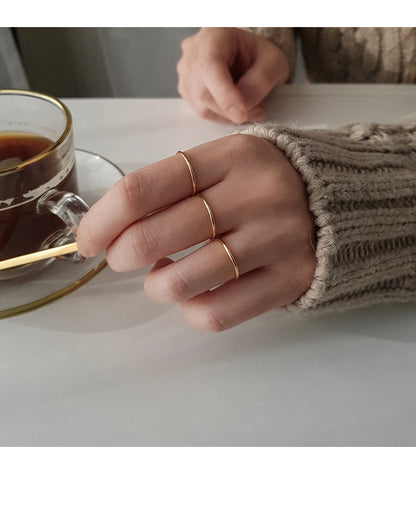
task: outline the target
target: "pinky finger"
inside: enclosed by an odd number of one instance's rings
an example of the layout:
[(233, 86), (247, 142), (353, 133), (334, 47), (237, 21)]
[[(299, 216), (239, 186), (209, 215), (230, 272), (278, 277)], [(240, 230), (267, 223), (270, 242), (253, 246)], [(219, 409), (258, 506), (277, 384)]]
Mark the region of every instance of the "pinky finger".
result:
[(287, 294), (279, 282), (275, 273), (271, 268), (262, 267), (245, 274), (236, 281), (230, 281), (220, 287), (204, 293), (183, 302), (179, 303), (179, 310), (184, 319), (191, 325), (199, 329), (218, 332), (232, 327), (275, 308), (284, 306), (287, 299)]

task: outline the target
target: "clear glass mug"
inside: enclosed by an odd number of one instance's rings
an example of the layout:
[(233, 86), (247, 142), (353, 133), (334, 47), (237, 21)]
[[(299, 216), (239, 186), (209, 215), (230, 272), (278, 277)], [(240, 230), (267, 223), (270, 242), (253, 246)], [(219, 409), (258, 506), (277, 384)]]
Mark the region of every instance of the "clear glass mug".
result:
[[(44, 94), (21, 90), (0, 90), (0, 260), (6, 259), (36, 251), (65, 244), (74, 241), (77, 228), (81, 219), (88, 209), (88, 205), (78, 194), (75, 154), (73, 139), (72, 117), (67, 107), (57, 99)], [(0, 280), (26, 276), (51, 264), (54, 260), (48, 260), (0, 271)], [(78, 252), (62, 257), (72, 262), (82, 261), (82, 256)]]

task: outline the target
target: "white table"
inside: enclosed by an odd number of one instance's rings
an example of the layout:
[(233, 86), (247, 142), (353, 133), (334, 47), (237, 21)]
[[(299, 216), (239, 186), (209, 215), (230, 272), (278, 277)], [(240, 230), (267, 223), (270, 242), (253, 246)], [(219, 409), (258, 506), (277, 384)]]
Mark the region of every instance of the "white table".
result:
[[(175, 307), (155, 304), (143, 292), (144, 271), (118, 275), (107, 268), (86, 285), (66, 297), (34, 311), (0, 321), (0, 445), (278, 445), (415, 445), (416, 437), (416, 305), (374, 307), (343, 314), (293, 320), (273, 311), (221, 334), (198, 332), (183, 322)], [(74, 116), (76, 146), (101, 154), (128, 171), (193, 145), (230, 133), (234, 128), (198, 119), (181, 99), (72, 99), (66, 101)], [(269, 118), (300, 126), (332, 127), (356, 121), (396, 122), (416, 110), (416, 86), (313, 86), (287, 86), (269, 100)]]

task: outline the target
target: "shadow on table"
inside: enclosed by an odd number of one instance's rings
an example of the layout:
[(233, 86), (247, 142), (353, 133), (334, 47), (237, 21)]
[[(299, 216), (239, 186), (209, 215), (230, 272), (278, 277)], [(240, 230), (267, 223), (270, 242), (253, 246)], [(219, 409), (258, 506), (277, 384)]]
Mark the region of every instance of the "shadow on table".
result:
[[(146, 295), (143, 285), (148, 268), (126, 273), (117, 273), (107, 267), (91, 281), (76, 291), (54, 302), (34, 311), (18, 316), (10, 320), (17, 323), (52, 331), (94, 333), (120, 331), (148, 323), (162, 316), (175, 306), (155, 303)], [(340, 313), (328, 313), (312, 316), (307, 314), (293, 315), (274, 311), (250, 321), (250, 327), (256, 331), (260, 330), (264, 334), (269, 333), (276, 340), (295, 341), (334, 334), (338, 337), (354, 335), (353, 336), (395, 341), (416, 342), (416, 302), (407, 304), (387, 304), (355, 309)], [(223, 334), (230, 338), (235, 333), (247, 331), (247, 323)], [(178, 318), (178, 324), (174, 328), (185, 329), (193, 329)]]
[(103, 271), (82, 287), (74, 292), (36, 310), (17, 316), (11, 320), (17, 323), (47, 330), (70, 332), (108, 332), (126, 329), (149, 322), (166, 312), (172, 306), (156, 304), (145, 293), (143, 285), (147, 269), (126, 273), (117, 273), (106, 267)]

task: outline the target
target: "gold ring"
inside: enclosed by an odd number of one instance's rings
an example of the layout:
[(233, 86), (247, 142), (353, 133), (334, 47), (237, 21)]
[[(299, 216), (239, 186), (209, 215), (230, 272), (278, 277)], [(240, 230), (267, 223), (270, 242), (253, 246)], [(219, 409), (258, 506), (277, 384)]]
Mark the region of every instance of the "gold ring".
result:
[(212, 210), (207, 202), (202, 195), (198, 193), (199, 194), (196, 194), (202, 201), (208, 213), (211, 224), (212, 229), (212, 233), (211, 240), (214, 240), (216, 235), (216, 226), (214, 216)]
[(239, 270), (238, 265), (232, 253), (228, 247), (222, 239), (218, 238), (214, 239), (221, 243), (233, 266), (233, 268), (235, 276), (235, 280), (239, 279)]
[(181, 156), (184, 160), (188, 168), (190, 175), (190, 176), (192, 183), (192, 195), (195, 195), (196, 191), (196, 180), (194, 171), (192, 166), (190, 162), (186, 156), (182, 151), (177, 151), (177, 153), (176, 154)]

